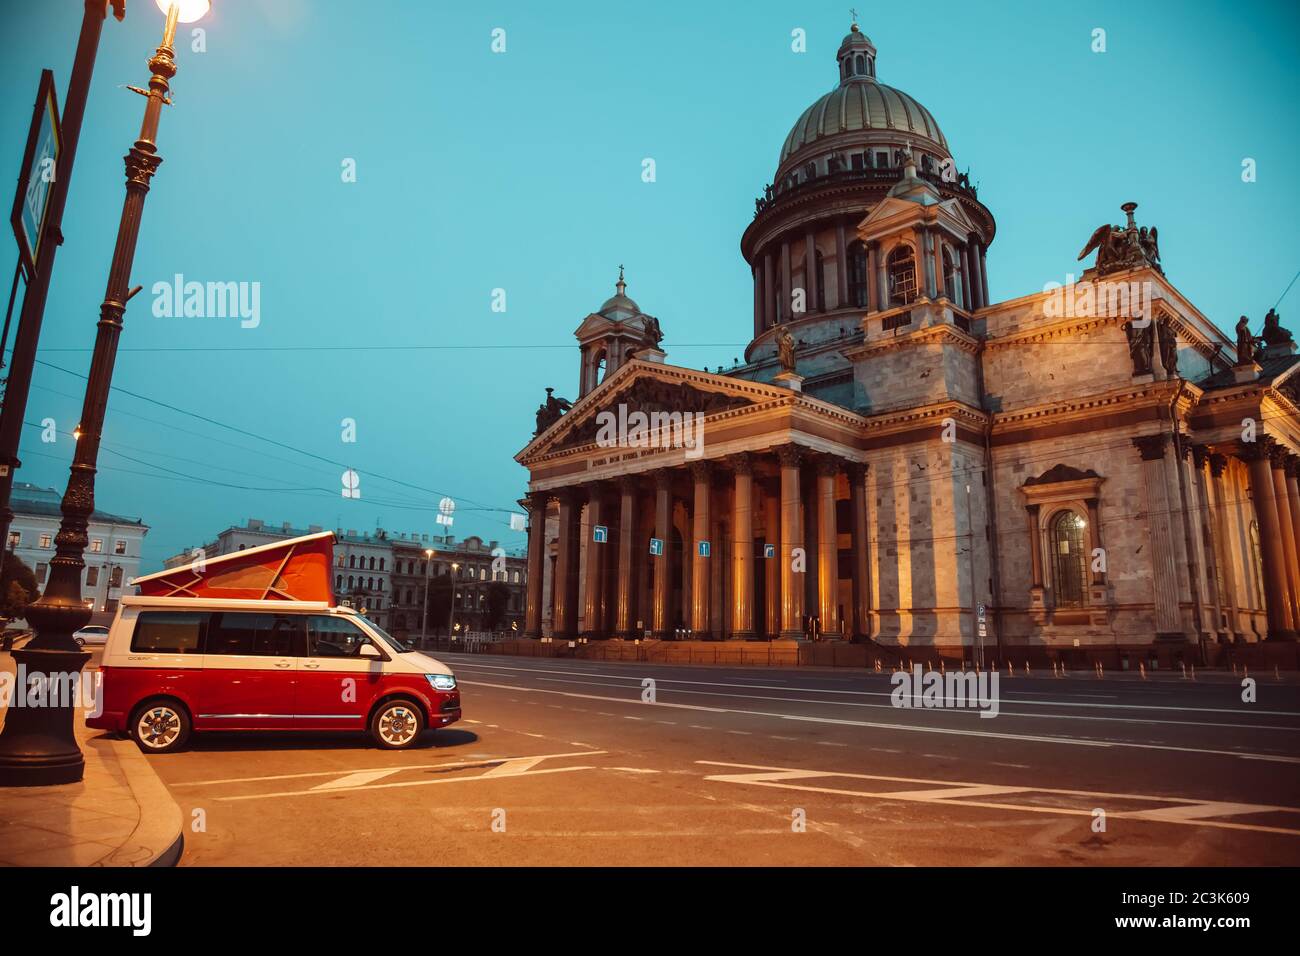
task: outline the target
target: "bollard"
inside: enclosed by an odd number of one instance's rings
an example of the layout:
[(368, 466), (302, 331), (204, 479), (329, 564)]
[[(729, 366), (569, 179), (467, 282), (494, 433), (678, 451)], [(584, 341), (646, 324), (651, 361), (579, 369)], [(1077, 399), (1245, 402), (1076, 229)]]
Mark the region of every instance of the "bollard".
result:
[(1232, 672), (1235, 676), (1237, 673), (1237, 667), (1235, 661), (1232, 664)]
[(1139, 662), (1139, 668), (1140, 676), (1142, 680), (1146, 680), (1146, 674), (1144, 662)]
[(1014, 676), (1013, 671), (1013, 667), (1011, 661), (1008, 661), (1008, 677)]
[(1180, 662), (1180, 667), (1181, 665), (1183, 679), (1187, 679), (1187, 667), (1185, 662)]
[(1027, 658), (1024, 663), (1024, 671), (1026, 676), (1030, 676), (1030, 666)]
[(1193, 682), (1195, 679), (1195, 667), (1193, 663), (1190, 672), (1190, 678)]

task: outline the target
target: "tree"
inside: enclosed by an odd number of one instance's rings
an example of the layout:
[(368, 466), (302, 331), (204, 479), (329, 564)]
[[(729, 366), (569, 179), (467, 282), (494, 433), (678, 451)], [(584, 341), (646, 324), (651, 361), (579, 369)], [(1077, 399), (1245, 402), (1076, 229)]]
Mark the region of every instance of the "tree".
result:
[(7, 619), (15, 619), (23, 616), (28, 605), (35, 602), (40, 596), (39, 587), (32, 569), (12, 553), (4, 554), (3, 571), (0, 575), (0, 615)]
[(484, 620), (485, 630), (494, 631), (503, 620), (509, 604), (510, 592), (509, 588), (502, 581), (494, 581), (488, 585), (486, 601), (486, 615)]
[(452, 579), (449, 574), (444, 573), (433, 577), (430, 581), (426, 598), (428, 629), (429, 633), (434, 633), (446, 627), (451, 599)]

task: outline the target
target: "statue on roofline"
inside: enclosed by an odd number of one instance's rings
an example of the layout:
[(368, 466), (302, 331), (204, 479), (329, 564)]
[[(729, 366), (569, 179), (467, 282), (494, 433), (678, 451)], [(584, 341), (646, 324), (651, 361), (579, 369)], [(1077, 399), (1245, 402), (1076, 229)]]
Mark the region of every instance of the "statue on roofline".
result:
[(539, 407), (536, 413), (536, 426), (534, 437), (543, 433), (562, 418), (564, 413), (572, 408), (572, 403), (566, 399), (553, 396), (554, 388), (546, 387), (546, 400)]

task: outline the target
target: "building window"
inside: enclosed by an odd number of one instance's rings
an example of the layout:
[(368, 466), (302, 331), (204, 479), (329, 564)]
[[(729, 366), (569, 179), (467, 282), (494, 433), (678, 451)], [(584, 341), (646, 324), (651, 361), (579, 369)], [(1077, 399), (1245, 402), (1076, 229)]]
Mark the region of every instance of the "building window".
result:
[(338, 590), (342, 590), (343, 584), (343, 580), (342, 575), (338, 575), (336, 578), (335, 588)]
[(96, 587), (98, 583), (99, 571), (99, 567), (91, 565), (86, 570), (86, 579), (85, 583), (87, 587)]
[(41, 562), (36, 564), (34, 575), (38, 583), (43, 585), (45, 582), (48, 570), (48, 564)]
[(48, 533), (42, 533), (40, 536), (40, 548), (45, 549), (49, 549), (52, 545), (52, 536)]
[(117, 566), (113, 566), (110, 572), (109, 588), (117, 588), (122, 585), (123, 575), (123, 569)]
[(355, 568), (355, 555), (348, 555), (348, 568)]
[(116, 555), (123, 556), (127, 554), (127, 542), (124, 540), (117, 540), (114, 544), (114, 554)]
[(849, 305), (859, 308), (866, 308), (868, 295), (867, 258), (866, 248), (862, 240), (855, 240), (847, 247), (847, 280)]
[(889, 285), (891, 306), (908, 305), (917, 299), (916, 262), (911, 245), (901, 244), (891, 251), (887, 260), (887, 270)]
[(355, 589), (355, 578), (352, 576), (348, 576), (348, 588), (349, 592)]
[(876, 168), (889, 168), (889, 155), (888, 151), (876, 151)]
[(379, 560), (379, 570), (383, 572), (385, 564), (385, 559), (381, 557)]
[(1055, 602), (1058, 607), (1081, 607), (1084, 602), (1087, 567), (1085, 545), (1086, 521), (1074, 511), (1067, 510), (1061, 512), (1052, 519), (1049, 530), (1049, 537), (1054, 578)]
[(92, 553), (103, 553), (103, 539), (96, 538), (91, 540), (89, 550)]
[(865, 67), (865, 60), (863, 55), (859, 54), (855, 56), (855, 62), (854, 75), (865, 75), (866, 72)]
[(816, 309), (820, 312), (826, 312), (825, 285), (825, 273), (823, 253), (819, 250), (816, 250), (814, 255), (816, 287)]
[(10, 549), (15, 549), (21, 545), (21, 532), (10, 532), (9, 535), (8, 545)]
[(852, 171), (863, 171), (865, 167), (866, 154), (862, 153), (854, 153), (850, 155), (850, 167)]

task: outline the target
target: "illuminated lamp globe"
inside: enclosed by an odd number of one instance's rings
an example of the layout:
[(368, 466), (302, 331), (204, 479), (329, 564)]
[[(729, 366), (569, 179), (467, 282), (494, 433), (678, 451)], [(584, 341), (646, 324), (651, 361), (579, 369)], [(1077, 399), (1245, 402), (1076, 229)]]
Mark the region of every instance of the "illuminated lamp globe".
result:
[(167, 15), (172, 5), (178, 8), (178, 23), (191, 23), (200, 19), (208, 13), (211, 5), (210, 0), (156, 0), (156, 4), (163, 14)]

